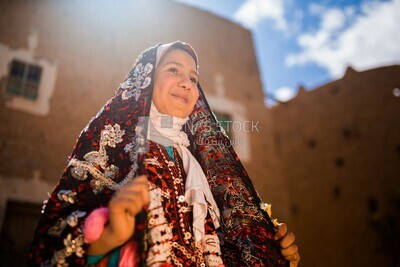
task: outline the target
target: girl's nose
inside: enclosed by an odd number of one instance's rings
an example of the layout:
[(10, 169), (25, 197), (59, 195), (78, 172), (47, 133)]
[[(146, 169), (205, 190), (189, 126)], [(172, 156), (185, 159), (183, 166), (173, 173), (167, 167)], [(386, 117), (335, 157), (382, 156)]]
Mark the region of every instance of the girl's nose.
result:
[(183, 76), (185, 77), (181, 77), (181, 79), (179, 83), (179, 86), (187, 90), (190, 90), (193, 85), (191, 80), (190, 77)]

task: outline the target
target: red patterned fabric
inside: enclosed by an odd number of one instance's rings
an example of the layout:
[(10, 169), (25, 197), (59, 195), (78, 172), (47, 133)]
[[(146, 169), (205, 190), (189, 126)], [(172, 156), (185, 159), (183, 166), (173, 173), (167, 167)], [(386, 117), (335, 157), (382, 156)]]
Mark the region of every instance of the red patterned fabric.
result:
[[(172, 188), (161, 154), (165, 149), (146, 140), (149, 113), (153, 88), (156, 54), (156, 46), (143, 52), (115, 94), (89, 123), (87, 127), (81, 132), (64, 173), (48, 201), (36, 230), (29, 255), (29, 266), (85, 266), (88, 245), (84, 243), (82, 229), (84, 220), (95, 208), (107, 206), (112, 194), (127, 182), (142, 174), (148, 174), (149, 182), (162, 189)], [(190, 150), (202, 167), (221, 213), (221, 227), (217, 230), (221, 245), (222, 257), (226, 266), (288, 266), (288, 262), (284, 260), (274, 239), (275, 230), (270, 218), (260, 207), (261, 201), (245, 169), (230, 144), (229, 138), (225, 134), (212, 113), (199, 84), (200, 96), (185, 128), (191, 142)], [(149, 210), (138, 215), (135, 232), (133, 238), (139, 245), (140, 265), (145, 266), (151, 250), (147, 244), (150, 218)], [(174, 225), (178, 219), (176, 210), (177, 204), (172, 200), (163, 202), (166, 219)], [(183, 266), (197, 266), (193, 262), (187, 261), (179, 249), (173, 248)], [(180, 233), (174, 228), (173, 237), (177, 243), (189, 248), (191, 244), (181, 240)], [(215, 235), (216, 231), (210, 222), (206, 222), (208, 234)], [(157, 156), (161, 167), (154, 165), (145, 160)], [(187, 211), (184, 224), (189, 230), (190, 212)], [(170, 261), (171, 266), (177, 266), (176, 261)], [(174, 46), (181, 47), (182, 43), (178, 42)]]

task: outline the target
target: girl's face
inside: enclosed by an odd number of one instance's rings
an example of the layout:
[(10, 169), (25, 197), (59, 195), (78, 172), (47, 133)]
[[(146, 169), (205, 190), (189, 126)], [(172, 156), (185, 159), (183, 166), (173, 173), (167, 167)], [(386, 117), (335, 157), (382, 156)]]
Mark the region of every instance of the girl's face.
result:
[(159, 112), (181, 118), (187, 117), (193, 110), (199, 96), (197, 85), (199, 77), (196, 68), (196, 64), (193, 58), (186, 52), (182, 50), (176, 49), (166, 53), (156, 68), (153, 96), (153, 101)]

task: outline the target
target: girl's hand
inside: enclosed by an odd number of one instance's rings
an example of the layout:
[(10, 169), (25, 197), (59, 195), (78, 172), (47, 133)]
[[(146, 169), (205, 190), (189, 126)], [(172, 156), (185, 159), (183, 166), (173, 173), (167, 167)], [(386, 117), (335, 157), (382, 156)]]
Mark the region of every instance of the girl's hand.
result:
[(298, 252), (298, 248), (296, 244), (294, 243), (295, 239), (295, 235), (291, 232), (288, 233), (287, 225), (283, 223), (279, 223), (277, 227), (277, 232), (275, 236), (275, 241), (276, 239), (279, 243), (281, 248), (281, 252), (283, 256), (284, 256), (286, 260), (290, 261), (290, 267), (296, 267), (298, 264), (300, 260), (300, 256)]
[(133, 235), (135, 226), (135, 217), (149, 201), (148, 182), (147, 177), (143, 175), (136, 178), (122, 187), (116, 192), (115, 192), (108, 205), (109, 211), (109, 220), (102, 233), (99, 239), (90, 244), (88, 254), (91, 255), (99, 255), (104, 254), (125, 243)]
[(135, 217), (149, 201), (148, 182), (146, 176), (140, 176), (122, 187), (113, 196), (109, 203), (109, 222), (108, 227), (114, 238), (117, 243), (122, 244), (126, 242), (134, 233)]

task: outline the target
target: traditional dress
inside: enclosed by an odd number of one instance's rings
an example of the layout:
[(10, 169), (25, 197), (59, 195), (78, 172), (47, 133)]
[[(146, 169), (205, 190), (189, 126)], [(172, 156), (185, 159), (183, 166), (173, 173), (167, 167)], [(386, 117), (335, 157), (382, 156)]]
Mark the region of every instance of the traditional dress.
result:
[(107, 207), (109, 201), (115, 191), (139, 175), (146, 174), (148, 178), (150, 198), (149, 206), (137, 216), (134, 236), (125, 244), (97, 260), (99, 266), (113, 265), (113, 261), (122, 266), (289, 266), (282, 256), (274, 239), (275, 230), (272, 221), (262, 207), (262, 203), (247, 173), (233, 149), (227, 136), (213, 114), (198, 84), (199, 98), (192, 113), (183, 121), (176, 118), (163, 117), (151, 103), (155, 69), (162, 55), (170, 49), (181, 49), (189, 53), (198, 64), (196, 54), (189, 44), (178, 41), (171, 44), (154, 46), (142, 53), (113, 98), (109, 100), (81, 133), (64, 174), (43, 209), (43, 214), (36, 230), (29, 255), (30, 266), (84, 266), (88, 259), (85, 221), (101, 208)]

